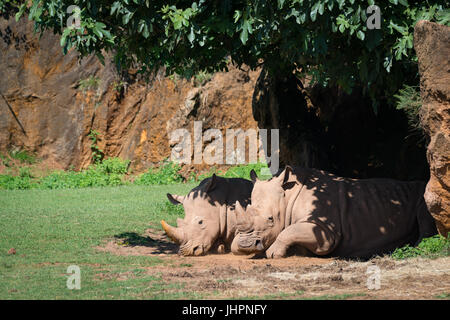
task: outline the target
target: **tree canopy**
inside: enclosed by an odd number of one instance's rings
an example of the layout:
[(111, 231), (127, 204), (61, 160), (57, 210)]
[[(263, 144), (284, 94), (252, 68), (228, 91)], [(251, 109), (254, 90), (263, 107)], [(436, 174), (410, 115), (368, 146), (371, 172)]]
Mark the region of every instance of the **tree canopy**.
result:
[[(16, 19), (25, 16), (34, 21), (36, 30), (41, 32), (48, 29), (60, 34), (64, 53), (74, 47), (82, 56), (94, 53), (102, 60), (104, 51), (113, 53), (118, 68), (126, 68), (138, 65), (142, 72), (152, 72), (164, 67), (169, 74), (175, 73), (189, 77), (200, 71), (211, 72), (226, 69), (229, 60), (238, 65), (247, 65), (252, 68), (263, 65), (276, 76), (294, 72), (312, 75), (312, 80), (325, 86), (338, 86), (348, 92), (358, 85), (372, 98), (391, 96), (407, 81), (417, 81), (417, 64), (413, 46), (413, 27), (418, 20), (424, 19), (448, 25), (450, 20), (448, 1), (436, 0), (393, 0), (376, 2), (372, 0), (184, 0), (44, 0), (16, 1), (0, 0), (0, 7), (15, 4), (17, 8)], [(381, 28), (369, 30), (366, 23), (369, 15), (367, 8), (372, 5), (378, 5), (381, 15)], [(69, 26), (75, 19), (79, 19), (80, 27)], [(74, 5), (78, 7), (67, 10)]]

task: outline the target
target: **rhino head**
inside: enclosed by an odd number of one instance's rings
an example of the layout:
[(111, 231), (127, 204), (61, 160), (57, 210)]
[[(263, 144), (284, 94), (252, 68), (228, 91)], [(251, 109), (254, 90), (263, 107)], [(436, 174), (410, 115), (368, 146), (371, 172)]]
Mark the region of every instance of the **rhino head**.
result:
[(162, 226), (168, 236), (180, 246), (179, 253), (186, 256), (191, 255), (197, 256), (206, 254), (207, 252), (214, 251), (222, 253), (230, 249), (236, 230), (236, 219), (234, 213), (234, 203), (237, 202), (244, 205), (249, 201), (252, 187), (252, 183), (248, 180), (235, 178), (231, 179), (224, 178), (214, 175), (210, 178), (204, 179), (199, 186), (193, 189), (185, 196), (171, 194), (167, 194), (169, 201), (174, 204), (183, 206), (185, 213), (184, 219), (177, 218), (177, 227), (172, 226), (161, 220)]
[(286, 209), (285, 198), (285, 191), (293, 187), (297, 183), (294, 181), (288, 181), (292, 169), (288, 166), (279, 176), (274, 177), (267, 181), (262, 181), (258, 179), (256, 174), (253, 170), (250, 175), (254, 184), (253, 190), (251, 196), (251, 204), (245, 209), (236, 202), (237, 236), (237, 246), (241, 252), (247, 253), (264, 252), (274, 242), (284, 227)]

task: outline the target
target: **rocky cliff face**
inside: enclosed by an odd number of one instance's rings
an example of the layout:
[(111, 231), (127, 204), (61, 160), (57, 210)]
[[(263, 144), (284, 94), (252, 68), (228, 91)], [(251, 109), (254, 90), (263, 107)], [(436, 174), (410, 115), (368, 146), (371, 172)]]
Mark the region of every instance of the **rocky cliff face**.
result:
[(108, 61), (104, 67), (92, 56), (79, 61), (75, 51), (63, 56), (57, 37), (50, 33), (44, 33), (40, 41), (37, 35), (33, 35), (32, 24), (23, 20), (17, 23), (13, 18), (7, 20), (0, 18), (0, 69), (2, 73), (0, 80), (0, 151), (15, 149), (24, 149), (32, 152), (55, 167), (66, 169), (70, 167), (77, 169), (85, 167), (91, 163), (91, 141), (88, 135), (93, 129), (100, 133), (98, 145), (106, 156), (115, 156), (132, 160), (132, 168), (139, 172), (171, 155), (167, 129), (184, 128), (192, 130), (193, 120), (203, 120), (203, 130), (210, 129), (240, 128), (245, 129), (257, 127), (252, 115), (251, 102), (254, 86), (259, 72), (248, 72), (233, 68), (227, 73), (217, 73), (203, 86), (195, 87), (193, 82), (170, 80), (159, 73), (149, 84), (138, 80), (134, 73), (126, 74), (126, 81), (118, 77), (113, 66)]
[(421, 83), (421, 93), (423, 104), (421, 111), (421, 121), (424, 129), (430, 137), (430, 142), (427, 149), (427, 156), (430, 167), (430, 179), (426, 187), (425, 198), (429, 209), (436, 221), (439, 232), (446, 237), (450, 229), (450, 28), (438, 24), (425, 21), (421, 21), (416, 24), (414, 36), (415, 48), (418, 58)]

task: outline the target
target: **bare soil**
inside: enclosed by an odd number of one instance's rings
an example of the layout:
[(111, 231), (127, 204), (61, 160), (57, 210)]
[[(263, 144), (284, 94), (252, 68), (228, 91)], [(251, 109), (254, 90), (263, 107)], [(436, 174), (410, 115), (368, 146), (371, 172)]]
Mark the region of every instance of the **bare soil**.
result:
[[(450, 257), (443, 257), (434, 259), (416, 258), (398, 261), (388, 257), (377, 257), (367, 261), (360, 261), (313, 257), (292, 256), (280, 259), (269, 259), (252, 256), (238, 256), (231, 254), (214, 254), (197, 257), (185, 257), (177, 254), (178, 247), (161, 232), (149, 229), (144, 237), (137, 238), (117, 238), (96, 249), (119, 255), (133, 255), (156, 256), (164, 260), (165, 263), (146, 269), (148, 274), (159, 276), (168, 283), (182, 284), (183, 291), (195, 292), (209, 299), (240, 299), (245, 298), (270, 299), (450, 299)], [(373, 266), (379, 267), (379, 289), (374, 279)], [(123, 280), (126, 274), (119, 274), (117, 281)]]

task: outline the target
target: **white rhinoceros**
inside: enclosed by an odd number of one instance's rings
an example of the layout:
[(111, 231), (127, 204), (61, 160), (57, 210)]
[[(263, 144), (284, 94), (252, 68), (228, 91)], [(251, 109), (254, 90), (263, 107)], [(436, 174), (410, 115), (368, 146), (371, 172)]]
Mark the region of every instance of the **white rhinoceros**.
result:
[(437, 232), (434, 220), (428, 211), (423, 198), (425, 186), (425, 182), (404, 182), (388, 179), (369, 179), (359, 180), (339, 177), (323, 171), (312, 169), (286, 167), (280, 175), (267, 181), (258, 180), (255, 173), (251, 173), (254, 186), (251, 196), (251, 203), (245, 210), (236, 203), (236, 210), (238, 221), (237, 243), (240, 250), (248, 253), (265, 251), (267, 258), (276, 258), (285, 256), (288, 248), (295, 245), (305, 248), (317, 255), (323, 255), (354, 258), (368, 258), (374, 255), (386, 253), (407, 244), (416, 245), (422, 238), (432, 236)]
[(174, 204), (182, 204), (185, 212), (185, 219), (177, 219), (177, 227), (171, 226), (164, 221), (161, 221), (162, 226), (168, 236), (174, 241), (180, 245), (179, 253), (183, 255), (201, 255), (215, 251), (221, 253), (232, 250), (236, 254), (241, 254), (233, 241), (235, 237), (236, 229), (235, 202), (242, 206), (246, 207), (250, 200), (251, 191), (253, 187), (253, 183), (249, 180), (238, 178), (227, 178), (219, 177), (214, 174), (212, 177), (204, 179), (198, 186), (194, 188), (185, 196), (167, 194), (168, 199)]

